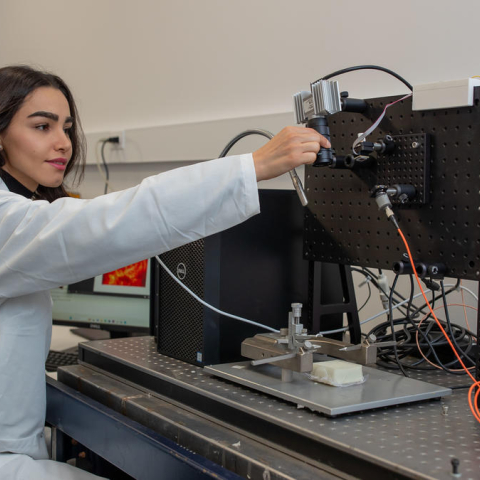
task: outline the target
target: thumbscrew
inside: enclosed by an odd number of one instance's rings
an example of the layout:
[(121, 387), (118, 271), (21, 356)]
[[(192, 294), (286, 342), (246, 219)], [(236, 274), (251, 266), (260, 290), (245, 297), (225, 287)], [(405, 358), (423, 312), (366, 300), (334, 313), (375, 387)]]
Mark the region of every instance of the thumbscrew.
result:
[(452, 468), (452, 476), (459, 478), (461, 475), (459, 472), (459, 468), (460, 462), (458, 458), (452, 458), (451, 462)]

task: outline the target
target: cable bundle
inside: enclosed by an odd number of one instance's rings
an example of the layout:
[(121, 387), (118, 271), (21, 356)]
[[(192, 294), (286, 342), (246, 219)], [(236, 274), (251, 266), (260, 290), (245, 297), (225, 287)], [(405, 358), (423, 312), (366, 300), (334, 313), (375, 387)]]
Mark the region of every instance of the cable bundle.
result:
[[(394, 341), (394, 336), (397, 343), (396, 347), (398, 362), (395, 356), (395, 347), (378, 347), (378, 364), (390, 368), (401, 368), (423, 370), (432, 370), (440, 368), (448, 373), (459, 374), (466, 374), (463, 370), (458, 371), (460, 365), (448, 342), (434, 319), (429, 312), (420, 320), (415, 320), (409, 317), (394, 320), (395, 333), (391, 333), (391, 321), (385, 322), (372, 329), (368, 335), (375, 335), (377, 343)], [(473, 358), (476, 341), (476, 335), (464, 327), (452, 323), (448, 320), (439, 322), (454, 345), (459, 356), (470, 369), (476, 365)], [(446, 312), (452, 305), (446, 305)]]

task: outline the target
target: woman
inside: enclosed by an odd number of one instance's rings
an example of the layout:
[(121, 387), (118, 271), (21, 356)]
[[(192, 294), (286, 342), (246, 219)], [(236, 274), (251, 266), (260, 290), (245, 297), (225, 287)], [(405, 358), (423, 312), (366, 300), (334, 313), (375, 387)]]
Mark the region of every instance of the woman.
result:
[(76, 107), (69, 89), (59, 77), (22, 66), (0, 68), (0, 453), (0, 478), (95, 478), (90, 475), (65, 465), (49, 461), (43, 435), (45, 415), (45, 381), (44, 362), (49, 349), (51, 333), (51, 288), (80, 281), (163, 252), (238, 224), (259, 211), (256, 182), (280, 175), (299, 165), (313, 162), (320, 147), (329, 147), (328, 142), (315, 131), (297, 127), (286, 128), (267, 144), (252, 154), (226, 158), (175, 170), (146, 179), (136, 187), (89, 200), (68, 198), (63, 183), (68, 173), (82, 174), (84, 142)]

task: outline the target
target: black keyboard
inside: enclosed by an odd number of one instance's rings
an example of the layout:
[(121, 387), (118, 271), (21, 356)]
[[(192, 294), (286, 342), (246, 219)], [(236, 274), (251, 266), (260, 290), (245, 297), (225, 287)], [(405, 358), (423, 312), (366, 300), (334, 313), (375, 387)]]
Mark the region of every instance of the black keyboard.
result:
[(47, 371), (52, 372), (56, 372), (58, 367), (63, 366), (74, 365), (78, 363), (78, 352), (74, 353), (70, 352), (50, 350), (45, 363), (45, 367)]

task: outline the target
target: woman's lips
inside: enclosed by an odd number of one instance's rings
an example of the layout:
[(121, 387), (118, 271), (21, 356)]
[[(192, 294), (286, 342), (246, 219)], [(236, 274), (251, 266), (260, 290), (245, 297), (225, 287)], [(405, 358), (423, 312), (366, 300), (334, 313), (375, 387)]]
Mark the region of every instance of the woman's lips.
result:
[(59, 159), (54, 159), (46, 161), (46, 163), (50, 164), (50, 165), (59, 170), (65, 171), (64, 170), (66, 169), (67, 161), (66, 159), (62, 158), (57, 158)]

